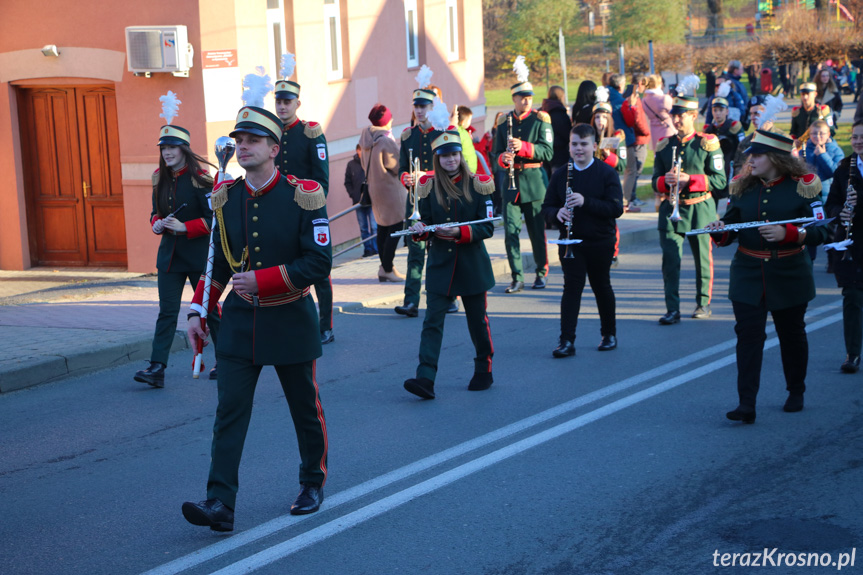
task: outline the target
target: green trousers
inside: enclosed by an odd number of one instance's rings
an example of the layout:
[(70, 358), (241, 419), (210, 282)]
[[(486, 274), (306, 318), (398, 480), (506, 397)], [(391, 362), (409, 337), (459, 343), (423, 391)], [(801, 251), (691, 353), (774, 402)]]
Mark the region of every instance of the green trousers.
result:
[(843, 321), (844, 337), (846, 352), (849, 356), (860, 356), (863, 343), (863, 289), (855, 287), (845, 287), (842, 289), (843, 301)]
[[(659, 233), (662, 252), (662, 273), (664, 284), (666, 307), (668, 312), (680, 311), (680, 298), (679, 293), (680, 273), (682, 257), (682, 248), (685, 235), (660, 229)], [(705, 306), (710, 304), (712, 295), (713, 273), (712, 242), (709, 234), (703, 234), (688, 237), (695, 264), (696, 302), (697, 306)]]
[(404, 301), (405, 304), (412, 303), (419, 307), (422, 284), (422, 278), (426, 255), (426, 241), (415, 242), (409, 236), (407, 240), (408, 248), (408, 254), (406, 275), (404, 293), (405, 294)]
[[(238, 485), (238, 471), (251, 415), (255, 390), (262, 366), (253, 364), (248, 360), (218, 353), (218, 405), (214, 427), (211, 454), (211, 464), (207, 488), (207, 499), (216, 498), (231, 509), (235, 508)], [(294, 424), (301, 459), (299, 481), (324, 485), (327, 475), (327, 453), (328, 449), (326, 424), (315, 378), (315, 360), (305, 363), (274, 366), (288, 404)]]
[[(167, 272), (159, 271), (157, 277), (157, 283), (159, 299), (159, 313), (156, 324), (150, 361), (167, 365), (177, 326), (183, 292), (187, 279), (194, 289), (203, 276), (202, 272)], [(217, 342), (220, 322), (218, 308), (215, 308), (212, 314), (208, 316), (207, 321), (214, 346)]]
[(319, 309), (320, 331), (322, 333), (333, 328), (333, 293), (331, 277), (328, 277), (324, 280), (314, 284), (315, 292)]
[[(448, 309), (453, 299), (451, 296), (428, 292), (426, 300), (426, 309), (421, 337), (419, 357), (419, 365), (416, 372), (417, 377), (424, 377), (434, 381), (436, 377), (443, 336), (443, 329)], [(487, 300), (486, 291), (478, 294), (461, 297), (471, 339), (475, 348), (474, 373), (492, 373), (492, 360), (494, 352), (487, 312)]]
[(505, 231), (505, 245), (513, 281), (524, 281), (524, 277), (519, 238), (522, 227), (522, 214), (527, 229), (536, 266), (536, 276), (545, 277), (548, 272), (548, 260), (544, 221), (540, 214), (542, 199), (532, 202), (524, 202), (518, 205), (506, 202), (503, 208), (503, 212)]

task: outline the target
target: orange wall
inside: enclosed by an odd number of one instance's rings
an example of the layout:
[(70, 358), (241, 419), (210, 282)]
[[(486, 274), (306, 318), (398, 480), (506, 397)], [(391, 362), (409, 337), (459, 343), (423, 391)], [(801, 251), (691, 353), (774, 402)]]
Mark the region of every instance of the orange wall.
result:
[[(104, 1), (78, 0), (72, 10), (67, 0), (3, 0), (3, 16), (0, 20), (0, 172), (16, 183), (0, 190), (0, 269), (27, 269), (30, 263), (14, 86), (94, 83), (111, 84), (116, 88), (129, 271), (154, 271), (158, 240), (148, 228), (151, 190), (149, 176), (158, 164), (157, 134), (163, 122), (158, 97), (172, 89), (183, 101), (176, 124), (191, 130), (193, 149), (214, 161), (211, 152), (214, 140), (230, 131), (232, 121), (206, 122), (201, 53), (208, 50), (236, 49), (242, 75), (268, 63), (266, 0), (208, 0), (199, 8), (199, 0), (150, 0), (146, 3), (116, 4), (106, 11)], [(329, 212), (333, 214), (351, 206), (343, 185), (345, 167), (371, 106), (379, 100), (392, 109), (396, 126), (408, 124), (417, 69), (407, 69), (403, 3), (386, 0), (347, 0), (348, 21), (343, 41), (348, 44), (347, 79), (328, 83), (324, 74), (323, 0), (285, 2), (288, 43), (293, 38), (297, 61), (295, 80), (302, 84), (300, 118), (321, 122), (331, 146)], [(464, 60), (448, 63), (444, 52), (445, 0), (423, 0), (425, 62), (435, 71), (432, 81), (442, 88), (447, 105), (484, 106), (481, 7), (480, 0), (464, 0)], [(136, 25), (178, 25), (186, 25), (196, 58), (189, 78), (176, 78), (168, 74), (155, 74), (150, 78), (136, 77), (126, 71), (124, 27)], [(355, 217), (348, 215), (333, 224), (334, 244), (359, 236)], [(61, 52), (60, 58), (46, 58), (38, 51), (44, 44), (56, 44)], [(275, 81), (279, 70), (266, 70)], [(480, 126), (484, 117), (475, 114), (474, 119)], [(24, 26), (25, 22), (38, 22), (39, 26)], [(242, 91), (238, 85), (224, 89)]]

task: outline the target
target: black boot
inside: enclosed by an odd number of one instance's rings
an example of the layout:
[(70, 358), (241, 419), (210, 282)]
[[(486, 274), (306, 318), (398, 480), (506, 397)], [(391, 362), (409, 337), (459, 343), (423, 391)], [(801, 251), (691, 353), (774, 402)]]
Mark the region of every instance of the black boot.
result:
[(404, 383), (404, 388), (411, 393), (423, 399), (435, 399), (434, 386), (434, 382), (427, 378), (421, 377), (406, 380)]
[(489, 389), (493, 382), (493, 378), (491, 373), (475, 373), (470, 382), (468, 388), (471, 391), (480, 391)]
[(182, 511), (183, 515), (190, 524), (201, 526), (209, 526), (211, 530), (218, 531), (233, 531), (234, 523), (234, 511), (226, 506), (219, 499), (209, 499), (199, 503), (185, 502), (182, 506)]
[(310, 483), (302, 483), (302, 489), (291, 507), (290, 512), (293, 515), (303, 515), (313, 513), (318, 511), (324, 499), (323, 489), (321, 485)]
[(726, 416), (729, 420), (736, 421), (740, 421), (747, 424), (751, 424), (755, 422), (756, 416), (755, 407), (740, 405), (735, 410), (727, 412)]
[(164, 374), (166, 367), (164, 364), (157, 362), (150, 362), (150, 366), (144, 370), (137, 371), (133, 380), (144, 383), (156, 388), (164, 388)]

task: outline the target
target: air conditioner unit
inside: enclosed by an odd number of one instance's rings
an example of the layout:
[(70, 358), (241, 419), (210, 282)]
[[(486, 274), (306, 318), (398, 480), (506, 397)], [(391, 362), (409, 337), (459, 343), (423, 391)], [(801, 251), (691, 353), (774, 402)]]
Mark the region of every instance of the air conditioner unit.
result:
[(175, 76), (188, 77), (189, 71), (193, 64), (194, 49), (188, 42), (187, 27), (180, 25), (175, 26), (133, 26), (125, 28), (128, 70), (136, 75), (142, 75), (149, 77), (151, 73), (171, 73)]

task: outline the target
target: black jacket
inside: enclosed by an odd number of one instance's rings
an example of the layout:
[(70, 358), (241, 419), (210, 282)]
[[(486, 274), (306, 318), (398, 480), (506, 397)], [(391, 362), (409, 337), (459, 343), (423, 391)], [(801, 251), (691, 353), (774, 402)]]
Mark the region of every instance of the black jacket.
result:
[(365, 174), (359, 157), (356, 153), (351, 161), (349, 161), (346, 168), (344, 184), (347, 192), (351, 198), (353, 204), (359, 203), (361, 196), (361, 185), (365, 179)]
[(553, 154), (552, 158), (548, 164), (553, 168), (565, 165), (569, 159), (569, 136), (572, 125), (565, 106), (557, 100), (551, 100), (547, 99), (543, 101), (541, 109), (550, 115), (554, 139), (553, 144)]
[(861, 201), (863, 197), (863, 177), (857, 167), (857, 156), (853, 154), (841, 161), (834, 173), (828, 197), (825, 203), (825, 214), (827, 218), (835, 217), (835, 232), (830, 240), (834, 242), (845, 240), (846, 236), (846, 229), (839, 221), (839, 215), (842, 210), (846, 200), (849, 178), (858, 195), (857, 207), (852, 218), (852, 236), (854, 243), (849, 247), (847, 252), (837, 252), (834, 269), (836, 279), (838, 287), (852, 287), (863, 288), (863, 205)]

